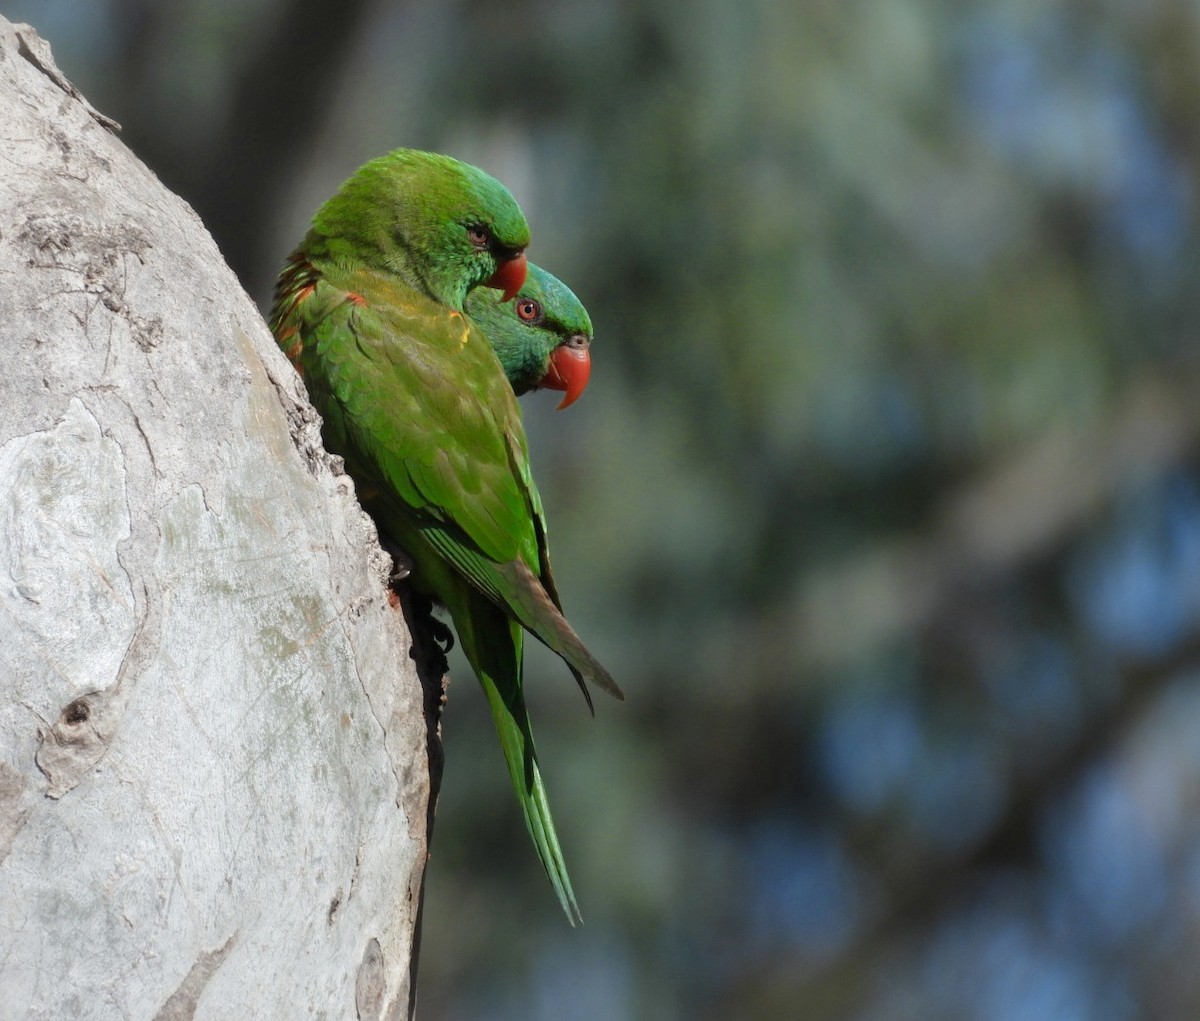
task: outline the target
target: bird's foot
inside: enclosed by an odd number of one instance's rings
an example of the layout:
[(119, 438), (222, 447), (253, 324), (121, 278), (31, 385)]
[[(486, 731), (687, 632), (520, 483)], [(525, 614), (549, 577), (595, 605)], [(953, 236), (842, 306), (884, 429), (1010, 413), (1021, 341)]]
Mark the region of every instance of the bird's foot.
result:
[(455, 637), (450, 627), (431, 613), (427, 621), (430, 639), (436, 645), (443, 656), (447, 655), (455, 645)]
[(393, 569), (389, 577), (389, 582), (394, 584), (407, 578), (411, 575), (415, 567), (415, 562), (407, 552), (386, 537), (380, 535), (380, 543), (384, 550), (392, 557)]
[(410, 656), (432, 676), (444, 676), (448, 671), (447, 653), (454, 647), (454, 636), (449, 626), (434, 616), (432, 600), (423, 594), (409, 590), (407, 594), (408, 603), (411, 613), (410, 626), (414, 641)]

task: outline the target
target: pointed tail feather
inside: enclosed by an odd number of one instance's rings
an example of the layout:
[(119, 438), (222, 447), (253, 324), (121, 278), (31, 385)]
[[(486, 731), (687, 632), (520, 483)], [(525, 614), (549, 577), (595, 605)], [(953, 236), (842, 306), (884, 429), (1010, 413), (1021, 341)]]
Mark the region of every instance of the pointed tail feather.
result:
[(522, 691), (523, 630), (486, 600), (470, 598), (465, 622), (455, 615), (461, 645), (486, 694), (511, 779), (535, 848), (569, 922), (573, 925), (582, 921), (554, 824), (537, 760), (530, 723)]
[[(625, 700), (625, 695), (608, 672), (588, 650), (552, 599), (550, 594), (524, 562), (517, 560), (497, 566), (497, 570), (510, 581), (511, 597), (510, 606), (531, 633), (567, 663), (582, 689), (584, 678), (621, 702)], [(592, 699), (586, 698), (590, 709)]]
[[(584, 687), (584, 681), (594, 684), (619, 701), (626, 697), (608, 672), (591, 654), (561, 612), (551, 577), (549, 590), (522, 559), (501, 563), (490, 560), (470, 544), (463, 542), (455, 529), (431, 520), (416, 529), (416, 542), (428, 546), (441, 563), (425, 563), (420, 569), (429, 575), (431, 567), (442, 576), (442, 584), (426, 579), (433, 589), (440, 592), (450, 584), (465, 582), (508, 616), (515, 616), (523, 626), (567, 663), (592, 709), (591, 699)], [(402, 534), (406, 526), (401, 516), (397, 536), (407, 549)]]

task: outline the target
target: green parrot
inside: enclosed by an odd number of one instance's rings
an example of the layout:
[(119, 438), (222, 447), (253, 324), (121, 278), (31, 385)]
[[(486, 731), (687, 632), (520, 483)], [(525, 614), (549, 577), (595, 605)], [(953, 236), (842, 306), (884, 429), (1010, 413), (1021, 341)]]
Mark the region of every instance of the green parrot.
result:
[(559, 410), (571, 405), (585, 390), (590, 374), (591, 320), (585, 308), (568, 286), (545, 270), (531, 263), (523, 286), (511, 305), (492, 289), (476, 289), (468, 295), (465, 307), (468, 314), (487, 336), (515, 393), (519, 396), (538, 387), (565, 391)]
[(585, 680), (623, 700), (620, 689), (566, 622), (551, 574), (541, 502), (531, 476), (526, 440), (517, 400), (487, 339), (464, 313), (464, 299), (480, 283), (513, 298), (524, 283), (529, 232), (524, 216), (507, 189), (480, 169), (441, 155), (400, 148), (363, 166), (316, 212), (310, 229), (279, 275), (270, 322), (278, 343), (300, 369), (323, 422), (325, 446), (343, 457), (364, 505), (384, 533), (411, 557), (413, 587), (447, 606), (464, 653), (486, 694), (512, 781), (537, 851), (570, 922), (580, 916), (540, 773), (522, 688), (524, 629), (562, 657), (586, 696)]

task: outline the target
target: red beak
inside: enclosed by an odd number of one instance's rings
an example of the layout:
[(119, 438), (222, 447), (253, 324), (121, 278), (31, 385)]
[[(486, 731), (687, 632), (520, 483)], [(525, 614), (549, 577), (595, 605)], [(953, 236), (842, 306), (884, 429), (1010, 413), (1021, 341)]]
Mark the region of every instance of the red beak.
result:
[(484, 281), (484, 286), (492, 287), (502, 291), (501, 303), (507, 302), (516, 296), (524, 284), (527, 271), (527, 260), (523, 251), (516, 255), (506, 259), (500, 264), (496, 271), (488, 280)]
[(566, 392), (556, 410), (561, 410), (573, 403), (585, 391), (590, 375), (591, 366), (588, 338), (579, 335), (571, 338), (554, 349), (551, 353), (548, 370), (537, 386)]

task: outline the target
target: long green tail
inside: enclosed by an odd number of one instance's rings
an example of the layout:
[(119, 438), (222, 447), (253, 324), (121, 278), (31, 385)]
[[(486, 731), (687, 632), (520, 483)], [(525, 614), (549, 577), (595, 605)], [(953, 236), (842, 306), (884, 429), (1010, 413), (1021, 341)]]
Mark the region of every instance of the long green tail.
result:
[(451, 608), (461, 646), (486, 695), (516, 795), (522, 807), (527, 827), (540, 859), (562, 907), (572, 925), (582, 921), (554, 824), (539, 767), (522, 686), (524, 632), (520, 624), (510, 619), (490, 602), (472, 591), (466, 595), (467, 606), (460, 613)]

